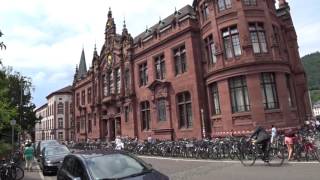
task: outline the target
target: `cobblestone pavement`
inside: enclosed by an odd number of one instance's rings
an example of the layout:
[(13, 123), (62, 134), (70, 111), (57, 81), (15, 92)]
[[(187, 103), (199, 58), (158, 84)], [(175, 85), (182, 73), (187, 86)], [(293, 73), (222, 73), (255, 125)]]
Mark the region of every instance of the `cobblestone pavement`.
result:
[[(145, 161), (151, 164), (154, 168), (167, 175), (173, 180), (211, 180), (215, 179), (222, 180), (272, 180), (270, 179), (279, 180), (320, 180), (320, 163), (318, 162), (301, 163), (297, 162), (287, 162), (281, 167), (270, 167), (259, 161), (254, 167), (244, 167), (237, 161), (213, 161), (201, 160), (179, 159), (164, 158), (144, 157), (140, 157)], [(26, 172), (25, 180), (56, 180), (56, 175), (42, 177), (42, 174), (38, 168), (30, 172)]]

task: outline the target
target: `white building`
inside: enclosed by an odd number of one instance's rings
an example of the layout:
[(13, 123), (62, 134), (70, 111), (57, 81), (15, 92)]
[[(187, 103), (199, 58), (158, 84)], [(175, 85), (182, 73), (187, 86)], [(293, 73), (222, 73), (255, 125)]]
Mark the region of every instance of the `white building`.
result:
[(42, 117), (41, 121), (35, 125), (35, 135), (36, 141), (43, 140), (55, 139), (59, 141), (67, 141), (74, 140), (75, 137), (74, 132), (74, 124), (72, 124), (72, 96), (71, 86), (66, 87), (52, 93), (47, 96), (47, 103), (36, 110), (37, 117)]
[(320, 116), (320, 103), (315, 103), (317, 104), (313, 105), (313, 109), (311, 110), (313, 110), (313, 114), (315, 117)]

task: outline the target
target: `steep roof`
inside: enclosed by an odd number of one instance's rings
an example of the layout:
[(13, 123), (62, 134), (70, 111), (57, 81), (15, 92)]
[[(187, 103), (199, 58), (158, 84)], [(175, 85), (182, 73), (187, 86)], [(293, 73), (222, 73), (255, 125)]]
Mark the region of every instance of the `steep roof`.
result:
[(134, 38), (134, 43), (136, 43), (140, 40), (138, 39), (143, 39), (147, 37), (151, 34), (156, 30), (160, 30), (166, 27), (171, 24), (174, 19), (175, 18), (180, 19), (186, 16), (186, 15), (190, 15), (195, 16), (196, 14), (192, 6), (188, 5), (185, 6), (179, 10), (175, 12), (166, 18), (162, 20), (158, 23), (154, 25), (146, 31), (140, 34)]
[(48, 104), (46, 102), (45, 104), (39, 107), (34, 110), (36, 112), (45, 108), (45, 106), (46, 108)]
[(48, 100), (51, 96), (55, 95), (60, 94), (67, 94), (72, 93), (72, 86), (68, 85), (70, 86), (67, 86), (63, 88), (53, 92), (46, 97)]
[(82, 51), (80, 61), (78, 75), (77, 79), (78, 77), (78, 79), (86, 75), (87, 71), (86, 61), (85, 58), (84, 49), (82, 49)]

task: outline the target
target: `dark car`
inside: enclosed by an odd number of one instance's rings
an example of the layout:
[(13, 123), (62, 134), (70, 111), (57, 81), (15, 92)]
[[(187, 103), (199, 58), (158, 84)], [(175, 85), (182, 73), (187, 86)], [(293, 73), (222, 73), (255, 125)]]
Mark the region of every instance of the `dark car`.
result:
[(154, 169), (149, 165), (140, 159), (132, 155), (122, 151), (117, 151), (111, 150), (109, 151), (101, 150), (92, 151), (80, 152), (76, 154), (71, 154), (65, 157), (62, 165), (57, 174), (57, 180), (70, 180), (79, 179), (84, 180), (121, 179), (130, 180), (128, 179), (141, 180), (168, 180), (169, 178), (165, 175)]
[(43, 141), (39, 141), (37, 146), (36, 149), (36, 157), (38, 158), (38, 162), (39, 161), (41, 157), (40, 156), (42, 152), (42, 151), (46, 146), (50, 146), (59, 145), (59, 142), (55, 140), (41, 140)]
[(40, 168), (41, 168), (44, 175), (48, 174), (49, 173), (56, 173), (61, 165), (65, 156), (69, 154), (70, 152), (68, 148), (66, 146), (62, 145), (57, 145), (59, 146), (48, 146), (43, 149), (41, 158), (40, 159)]

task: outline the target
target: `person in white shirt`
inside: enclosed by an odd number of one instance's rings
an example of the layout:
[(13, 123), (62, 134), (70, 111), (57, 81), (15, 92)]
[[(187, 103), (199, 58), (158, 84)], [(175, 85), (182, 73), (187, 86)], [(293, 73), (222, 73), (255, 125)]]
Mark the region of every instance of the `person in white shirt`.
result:
[(277, 131), (274, 125), (272, 125), (271, 134), (271, 143), (273, 143), (275, 138), (277, 134)]
[(116, 147), (114, 148), (117, 150), (122, 150), (124, 148), (124, 144), (119, 136), (117, 136), (115, 140)]
[(320, 130), (320, 121), (318, 120), (315, 121), (316, 128), (319, 132)]

